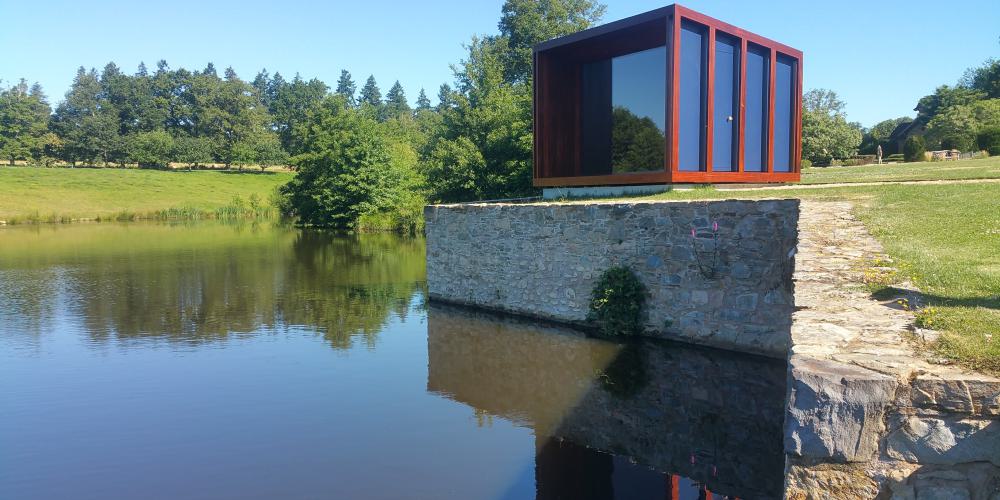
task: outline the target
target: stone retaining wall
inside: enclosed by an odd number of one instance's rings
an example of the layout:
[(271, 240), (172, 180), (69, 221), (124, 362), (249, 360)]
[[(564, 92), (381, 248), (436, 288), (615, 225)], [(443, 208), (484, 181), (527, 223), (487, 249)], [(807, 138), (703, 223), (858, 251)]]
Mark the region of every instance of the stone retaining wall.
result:
[[(795, 276), (797, 309), (793, 316), (787, 409), (785, 420), (786, 497), (794, 499), (918, 499), (922, 498), (1000, 500), (1000, 379), (928, 362), (913, 350), (912, 315), (892, 300), (877, 303), (859, 286), (866, 260), (889, 261), (878, 244), (852, 215), (849, 203), (803, 202)], [(900, 284), (901, 294), (912, 304), (920, 304), (919, 292), (907, 284)]]
[(429, 292), (431, 298), (581, 325), (586, 318), (591, 293), (600, 274), (611, 266), (624, 265), (634, 270), (650, 292), (646, 329), (650, 335), (784, 358), (788, 352), (792, 305), (791, 275), (798, 220), (798, 200), (730, 201), (701, 202), (578, 202), (510, 204), (497, 203), (429, 206), (425, 209)]

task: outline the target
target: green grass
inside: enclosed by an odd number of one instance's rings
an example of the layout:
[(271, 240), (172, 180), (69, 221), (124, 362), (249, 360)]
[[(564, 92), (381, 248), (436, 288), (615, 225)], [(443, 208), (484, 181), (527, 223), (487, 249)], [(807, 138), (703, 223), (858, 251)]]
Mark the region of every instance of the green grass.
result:
[(818, 200), (841, 200), (853, 202), (856, 214), (893, 259), (904, 277), (909, 279), (921, 289), (923, 309), (917, 312), (918, 325), (941, 331), (940, 338), (928, 346), (931, 355), (950, 359), (965, 367), (1000, 375), (1000, 183), (966, 184), (890, 184), (778, 190), (745, 190), (736, 192), (707, 189), (668, 192), (651, 197), (657, 199), (796, 198)]
[[(225, 217), (237, 211), (245, 212), (251, 196), (266, 205), (277, 186), (289, 181), (294, 174), (283, 172), (170, 171), (125, 169), (0, 167), (0, 219), (9, 223), (65, 222), (81, 219), (116, 220), (131, 220), (145, 218), (188, 218)], [(237, 197), (246, 203), (243, 207), (233, 207)]]
[(803, 168), (802, 184), (848, 183), (927, 180), (954, 180), (1000, 178), (1000, 156), (982, 159), (951, 161), (925, 162), (844, 167)]

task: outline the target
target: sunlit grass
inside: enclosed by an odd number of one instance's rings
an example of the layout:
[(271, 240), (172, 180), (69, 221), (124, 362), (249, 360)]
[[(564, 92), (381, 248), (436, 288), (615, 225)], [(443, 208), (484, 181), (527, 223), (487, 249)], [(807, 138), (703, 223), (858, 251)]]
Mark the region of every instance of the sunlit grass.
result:
[(802, 184), (850, 183), (869, 182), (938, 180), (991, 179), (1000, 179), (1000, 156), (991, 158), (949, 161), (924, 162), (842, 167), (819, 167), (802, 169)]
[[(197, 219), (231, 215), (251, 209), (250, 200), (254, 196), (260, 207), (267, 205), (276, 187), (290, 180), (294, 173), (274, 172), (171, 171), (120, 169), (0, 167), (0, 220), (10, 224), (27, 223), (66, 222), (83, 219), (100, 220), (128, 220), (164, 218)], [(243, 208), (232, 206), (237, 198), (243, 201)]]

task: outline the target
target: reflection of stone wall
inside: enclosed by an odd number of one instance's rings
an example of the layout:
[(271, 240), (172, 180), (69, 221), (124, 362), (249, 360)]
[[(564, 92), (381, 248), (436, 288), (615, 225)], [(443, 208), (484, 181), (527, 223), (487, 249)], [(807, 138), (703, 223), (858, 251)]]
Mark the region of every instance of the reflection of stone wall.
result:
[(791, 272), (798, 214), (797, 200), (762, 201), (482, 204), (429, 206), (425, 211), (427, 230), (428, 285), (431, 298), (479, 306), (567, 322), (582, 322), (586, 317), (591, 291), (600, 273), (619, 263), (633, 269), (651, 292), (647, 329), (651, 335), (783, 357), (787, 354), (792, 303)]
[(428, 389), (479, 409), (515, 420), (534, 429), (536, 435), (555, 438), (620, 455), (663, 472), (679, 474), (709, 484), (714, 492), (752, 498), (774, 498), (780, 496), (784, 458), (781, 443), (785, 388), (785, 365), (773, 360), (652, 340), (621, 344), (585, 338), (563, 330), (446, 307), (432, 306), (428, 312)]

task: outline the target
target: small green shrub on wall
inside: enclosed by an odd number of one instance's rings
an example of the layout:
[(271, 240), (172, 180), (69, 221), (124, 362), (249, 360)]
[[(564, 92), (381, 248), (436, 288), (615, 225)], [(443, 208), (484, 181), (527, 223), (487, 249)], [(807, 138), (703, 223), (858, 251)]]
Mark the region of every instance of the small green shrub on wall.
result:
[(907, 162), (916, 162), (925, 161), (925, 153), (926, 149), (923, 137), (919, 136), (909, 136), (904, 143), (904, 157)]
[(628, 267), (616, 266), (608, 269), (602, 274), (592, 292), (588, 321), (596, 325), (605, 336), (641, 334), (647, 296), (647, 289), (638, 278)]

